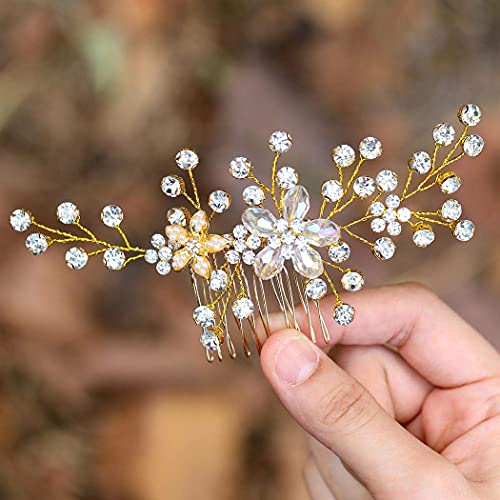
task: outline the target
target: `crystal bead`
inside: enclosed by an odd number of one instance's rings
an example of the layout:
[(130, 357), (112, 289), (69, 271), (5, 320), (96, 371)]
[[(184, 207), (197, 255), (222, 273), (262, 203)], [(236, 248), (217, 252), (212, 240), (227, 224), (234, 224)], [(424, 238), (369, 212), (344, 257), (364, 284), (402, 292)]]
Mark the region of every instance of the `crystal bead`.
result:
[(315, 278), (308, 281), (305, 286), (305, 290), (306, 294), (310, 299), (314, 300), (318, 300), (322, 298), (326, 295), (327, 291), (327, 284), (323, 279), (319, 278)]
[(428, 227), (420, 228), (415, 231), (412, 238), (415, 245), (420, 248), (425, 248), (429, 246), (435, 239), (435, 235), (430, 226)]
[(242, 195), (243, 200), (247, 205), (252, 206), (256, 206), (260, 205), (264, 202), (265, 198), (265, 193), (260, 187), (252, 185), (247, 187), (243, 190)]
[(213, 270), (210, 276), (210, 282), (209, 282), (211, 290), (217, 292), (221, 292), (226, 289), (229, 283), (229, 278), (226, 272), (222, 270)]
[(69, 225), (78, 222), (80, 215), (79, 210), (76, 205), (70, 202), (62, 202), (57, 208), (57, 217), (59, 221), (63, 224)]
[(33, 233), (28, 235), (25, 243), (28, 250), (34, 255), (39, 255), (43, 253), (48, 249), (49, 245), (48, 241), (46, 236), (40, 233)]
[(231, 202), (231, 196), (226, 192), (222, 190), (217, 190), (212, 192), (209, 196), (208, 203), (209, 207), (216, 213), (222, 213), (229, 209)]
[(245, 227), (253, 234), (262, 237), (269, 237), (275, 235), (275, 228), (276, 218), (268, 209), (256, 208), (249, 208), (244, 211), (242, 217), (242, 221)]
[(113, 205), (108, 205), (102, 209), (101, 215), (101, 219), (104, 224), (109, 227), (114, 228), (119, 227), (123, 219), (123, 213), (120, 207)]
[(361, 156), (366, 159), (371, 160), (378, 158), (382, 155), (382, 146), (381, 142), (377, 139), (373, 137), (367, 137), (362, 140), (360, 144), (359, 149)]
[(461, 185), (461, 179), (455, 173), (451, 172), (446, 172), (438, 177), (438, 183), (442, 192), (445, 194), (452, 194), (456, 192), (460, 189)]
[(161, 188), (164, 194), (169, 197), (177, 197), (182, 194), (185, 188), (184, 181), (180, 177), (171, 175), (163, 178), (161, 184)]
[(322, 259), (319, 253), (308, 245), (297, 245), (292, 256), (292, 260), (295, 271), (305, 277), (310, 279), (319, 277), (323, 273), (324, 269)]
[(267, 242), (268, 246), (269, 246), (274, 249), (277, 249), (281, 247), (281, 240), (279, 236), (275, 235), (274, 235), (270, 237), (269, 237)]
[(19, 232), (23, 232), (29, 229), (31, 225), (32, 221), (32, 214), (28, 211), (24, 209), (16, 209), (11, 213), (10, 218), (10, 222), (11, 226), (15, 231)]
[(158, 261), (158, 254), (156, 250), (152, 249), (148, 249), (145, 253), (144, 258), (145, 261), (150, 264), (156, 264)]
[(401, 202), (400, 198), (397, 194), (392, 194), (386, 197), (386, 207), (391, 208), (395, 209), (399, 207)]
[(242, 224), (237, 224), (233, 229), (233, 234), (236, 239), (241, 239), (247, 236), (248, 232), (244, 225)]
[(242, 297), (234, 301), (232, 305), (232, 311), (236, 318), (241, 319), (245, 319), (249, 317), (253, 314), (254, 310), (254, 304), (250, 299), (246, 297)]
[(76, 247), (72, 247), (66, 252), (65, 257), (65, 262), (69, 268), (75, 270), (79, 270), (85, 267), (88, 261), (88, 254), (84, 249)]
[(165, 276), (169, 274), (171, 270), (171, 264), (165, 261), (159, 261), (156, 265), (156, 270), (160, 275)]
[(176, 162), (179, 168), (183, 170), (192, 170), (198, 165), (199, 161), (198, 155), (194, 151), (187, 149), (183, 149), (177, 153), (176, 158)]
[(387, 260), (393, 257), (395, 253), (396, 249), (396, 245), (394, 243), (390, 238), (386, 237), (382, 237), (375, 241), (373, 249), (373, 252), (376, 257), (381, 260)]
[(469, 220), (463, 220), (458, 222), (455, 227), (453, 233), (456, 239), (464, 242), (469, 241), (474, 235), (475, 230), (475, 226), (473, 222)]
[(334, 308), (333, 317), (336, 322), (341, 326), (346, 326), (350, 324), (354, 320), (355, 312), (353, 307), (349, 305), (344, 303), (340, 303)]
[(397, 210), (397, 217), (400, 222), (407, 222), (411, 219), (412, 213), (411, 215), (411, 210), (405, 207), (402, 207)]
[(353, 189), (356, 195), (362, 198), (366, 198), (370, 196), (374, 193), (376, 189), (376, 185), (375, 181), (370, 177), (366, 176), (362, 176), (357, 178), (354, 182)]
[(283, 244), (288, 245), (293, 245), (296, 241), (297, 240), (297, 236), (291, 231), (288, 231), (282, 235), (282, 240)]
[(360, 273), (353, 271), (349, 271), (344, 274), (341, 279), (341, 283), (343, 287), (346, 291), (354, 292), (358, 291), (362, 289), (364, 285), (364, 277)]
[(150, 241), (152, 246), (156, 249), (160, 249), (166, 245), (166, 238), (161, 234), (157, 233), (152, 236)]
[(385, 211), (385, 207), (383, 203), (379, 201), (376, 201), (370, 205), (370, 213), (375, 216), (377, 217), (381, 216), (384, 212)]
[(408, 164), (410, 169), (420, 174), (424, 174), (429, 172), (432, 166), (432, 161), (430, 156), (427, 152), (423, 151), (415, 152), (410, 159)]
[(391, 221), (387, 226), (387, 233), (391, 236), (397, 236), (401, 234), (402, 228), (401, 224), (397, 221)]
[(200, 339), (200, 342), (205, 349), (212, 351), (220, 351), (220, 341), (218, 337), (214, 331), (205, 328), (202, 332)]
[(478, 135), (471, 135), (466, 137), (464, 141), (462, 146), (464, 151), (467, 156), (472, 157), (477, 157), (482, 151), (484, 147), (484, 140)]
[(257, 254), (254, 264), (255, 273), (262, 279), (266, 280), (270, 279), (279, 273), (283, 269), (284, 261), (284, 257), (280, 248), (275, 249), (270, 246), (267, 246)]
[(341, 199), (343, 195), (344, 191), (342, 186), (339, 181), (335, 180), (328, 180), (323, 183), (321, 190), (321, 193), (324, 199), (329, 202), (335, 202)]
[(455, 136), (455, 131), (452, 125), (447, 123), (441, 123), (436, 126), (433, 130), (433, 138), (436, 144), (443, 146), (448, 146), (452, 144), (454, 140)]
[(397, 214), (395, 210), (391, 208), (388, 209), (387, 208), (382, 217), (385, 222), (388, 223), (395, 221), (397, 217)]
[(201, 327), (208, 328), (215, 327), (216, 321), (215, 314), (213, 310), (206, 306), (201, 305), (196, 308), (193, 313), (193, 318), (196, 324)]
[(259, 248), (261, 244), (261, 240), (258, 236), (254, 235), (249, 235), (246, 241), (246, 244), (249, 249), (255, 250)]
[(246, 244), (244, 240), (240, 239), (236, 240), (234, 240), (233, 244), (233, 248), (239, 253), (241, 253), (245, 251), (246, 249)]
[(346, 261), (349, 259), (351, 252), (350, 246), (345, 242), (343, 242), (337, 245), (333, 245), (329, 247), (328, 252), (329, 257), (333, 262), (337, 263), (341, 263)]
[(337, 243), (340, 238), (340, 229), (338, 225), (331, 220), (323, 219), (316, 219), (305, 222), (303, 229), (300, 235), (308, 241), (312, 245), (320, 247), (325, 247)]
[(378, 233), (380, 233), (384, 231), (386, 227), (386, 222), (384, 219), (380, 218), (376, 218), (371, 221), (371, 222), (370, 226), (373, 232)]
[(466, 104), (461, 107), (458, 113), (458, 117), (462, 124), (472, 127), (478, 125), (481, 119), (482, 114), (481, 110), (478, 105), (474, 104)]
[(298, 230), (292, 226), (296, 223), (300, 224), (308, 213), (310, 208), (310, 199), (307, 190), (302, 186), (297, 186), (287, 191), (283, 199), (283, 217), (290, 222), (290, 226), (294, 232)]
[(186, 226), (188, 221), (187, 218), (186, 211), (181, 208), (173, 208), (168, 210), (167, 215), (167, 221), (172, 225), (177, 225)]
[(376, 182), (380, 190), (384, 192), (388, 192), (392, 191), (397, 188), (398, 183), (398, 179), (397, 175), (394, 171), (388, 170), (382, 170), (377, 174), (376, 178)]
[(235, 265), (236, 264), (240, 261), (240, 254), (235, 250), (229, 250), (225, 253), (225, 257), (228, 263)]
[[(160, 260), (164, 261), (168, 261), (172, 258), (173, 254), (173, 252), (171, 248), (167, 246), (164, 246), (158, 250), (158, 256)], [(195, 253), (197, 252), (192, 252)]]
[(462, 206), (458, 201), (453, 199), (449, 199), (444, 202), (441, 207), (440, 211), (443, 218), (447, 220), (454, 221), (459, 219), (462, 214)]
[(252, 164), (247, 158), (243, 157), (235, 157), (230, 163), (229, 169), (231, 174), (234, 178), (241, 179), (245, 178), (251, 173), (252, 169)]
[(248, 265), (252, 265), (254, 264), (256, 255), (254, 254), (256, 253), (251, 250), (245, 250), (247, 251), (243, 252), (242, 257), (243, 262)]
[(280, 168), (276, 174), (276, 180), (278, 184), (282, 189), (287, 190), (292, 188), (296, 186), (299, 179), (297, 171), (292, 167), (287, 166)]
[(289, 224), (288, 226), (288, 222), (284, 219), (278, 219), (275, 223), (274, 225), (274, 229), (276, 233), (281, 234), (288, 230)]
[(124, 252), (118, 248), (113, 247), (108, 249), (104, 254), (103, 258), (103, 262), (106, 268), (110, 270), (117, 271), (122, 269), (125, 263), (126, 258)]
[(279, 154), (286, 153), (291, 148), (292, 144), (292, 138), (287, 132), (283, 131), (276, 131), (271, 134), (269, 141), (269, 146), (272, 151)]
[(351, 146), (343, 144), (338, 146), (333, 149), (331, 155), (333, 160), (335, 164), (343, 168), (349, 167), (354, 161), (356, 156), (354, 150)]

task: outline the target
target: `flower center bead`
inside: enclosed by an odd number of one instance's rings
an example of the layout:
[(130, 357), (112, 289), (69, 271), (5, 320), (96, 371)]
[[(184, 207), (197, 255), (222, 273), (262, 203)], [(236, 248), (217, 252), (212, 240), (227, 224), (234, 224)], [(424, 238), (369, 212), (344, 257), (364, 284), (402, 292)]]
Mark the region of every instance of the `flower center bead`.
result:
[(199, 254), (202, 246), (200, 242), (197, 239), (193, 238), (189, 240), (188, 240), (185, 246), (191, 254), (197, 255)]

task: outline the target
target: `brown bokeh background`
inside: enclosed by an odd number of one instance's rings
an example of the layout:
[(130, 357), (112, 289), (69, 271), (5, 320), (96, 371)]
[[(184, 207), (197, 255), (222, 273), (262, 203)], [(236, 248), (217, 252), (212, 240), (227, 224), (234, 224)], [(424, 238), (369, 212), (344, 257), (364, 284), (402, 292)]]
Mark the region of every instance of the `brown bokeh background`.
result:
[[(199, 333), (191, 322), (192, 296), (183, 276), (161, 277), (140, 261), (119, 274), (105, 271), (98, 258), (79, 274), (65, 268), (62, 248), (53, 248), (43, 257), (33, 258), (24, 250), (23, 237), (9, 230), (8, 213), (23, 205), (47, 223), (55, 222), (54, 211), (59, 201), (72, 200), (80, 207), (84, 222), (104, 236), (111, 236), (99, 222), (100, 208), (111, 201), (124, 208), (129, 238), (143, 246), (161, 226), (169, 203), (159, 190), (159, 178), (174, 169), (174, 154), (180, 146), (193, 145), (204, 159), (196, 173), (204, 190), (224, 186), (236, 193), (234, 209), (226, 218), (227, 226), (236, 220), (241, 187), (227, 175), (227, 162), (239, 153), (252, 158), (259, 173), (267, 173), (271, 160), (266, 138), (276, 127), (291, 131), (296, 144), (285, 160), (300, 169), (303, 181), (314, 191), (331, 173), (329, 148), (343, 142), (354, 144), (368, 134), (382, 139), (385, 156), (374, 165), (404, 171), (407, 156), (418, 148), (431, 149), (431, 129), (437, 122), (453, 120), (458, 105), (477, 101), (485, 116), (478, 130), (488, 145), (478, 160), (465, 160), (459, 170), (465, 184), (457, 197), (464, 202), (467, 216), (478, 223), (477, 239), (462, 245), (444, 231), (426, 253), (414, 248), (407, 233), (398, 256), (387, 264), (376, 263), (366, 250), (355, 248), (358, 267), (365, 270), (371, 286), (414, 278), (426, 283), (499, 347), (500, 247), (498, 243), (498, 217), (500, 105), (499, 100), (500, 3), (490, 0), (413, 0), (382, 2), (371, 0), (2, 0), (0, 6), (0, 186), (0, 495), (1, 500), (152, 500), (175, 499), (301, 500), (307, 497), (302, 481), (302, 467), (307, 453), (303, 434), (281, 407), (260, 374), (257, 358), (207, 365), (198, 342)], [(434, 189), (427, 208), (436, 209), (442, 200)]]

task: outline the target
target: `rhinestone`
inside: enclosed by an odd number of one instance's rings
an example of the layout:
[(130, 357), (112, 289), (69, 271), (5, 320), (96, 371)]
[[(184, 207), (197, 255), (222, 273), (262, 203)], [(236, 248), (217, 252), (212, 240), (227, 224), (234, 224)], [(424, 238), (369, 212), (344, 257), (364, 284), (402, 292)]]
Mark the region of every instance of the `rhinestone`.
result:
[(225, 255), (226, 260), (231, 264), (235, 265), (236, 264), (240, 261), (240, 254), (235, 250), (228, 250)]
[(380, 216), (384, 213), (385, 209), (385, 207), (383, 203), (378, 201), (373, 203), (372, 203), (370, 207), (370, 213), (375, 216)]
[(395, 210), (391, 208), (392, 209), (387, 209), (384, 213), (382, 217), (384, 221), (388, 223), (396, 220), (397, 216), (397, 214)]
[(391, 221), (387, 226), (387, 231), (390, 236), (397, 236), (401, 234), (402, 228), (401, 224), (400, 223), (396, 221)]
[(172, 258), (173, 254), (173, 252), (171, 248), (167, 246), (163, 246), (165, 247), (160, 248), (157, 253), (160, 260), (164, 261), (168, 261)]
[(398, 195), (392, 194), (386, 197), (386, 206), (390, 208), (398, 208), (401, 202), (401, 201)]
[(372, 160), (377, 158), (381, 156), (382, 152), (382, 146), (381, 142), (377, 139), (373, 137), (367, 137), (362, 140), (359, 147), (360, 154), (366, 159)]
[(325, 200), (331, 202), (335, 202), (341, 199), (343, 195), (344, 191), (342, 186), (339, 181), (335, 180), (328, 180), (323, 183), (321, 190), (321, 193)]
[(254, 304), (250, 299), (246, 297), (242, 297), (233, 302), (232, 307), (233, 312), (237, 319), (243, 319), (247, 318), (253, 314), (254, 310)]
[(172, 225), (177, 225), (186, 226), (188, 221), (187, 220), (186, 212), (183, 209), (179, 208), (173, 208), (168, 210), (167, 215), (167, 221)]
[(435, 235), (431, 228), (423, 228), (421, 229), (417, 229), (414, 233), (412, 238), (414, 243), (417, 247), (424, 248), (430, 245), (435, 239)]
[(18, 232), (23, 232), (29, 229), (31, 225), (32, 218), (32, 214), (28, 211), (23, 209), (16, 209), (11, 213), (10, 218), (10, 223), (13, 229)]
[(63, 224), (68, 224), (66, 225), (72, 224), (78, 222), (80, 215), (79, 210), (76, 205), (70, 202), (65, 202), (60, 204), (57, 208), (57, 217), (59, 221)]
[(400, 222), (407, 222), (411, 219), (412, 213), (411, 215), (411, 210), (405, 207), (404, 207), (397, 209), (397, 217)]
[(145, 261), (150, 264), (156, 264), (158, 261), (158, 254), (156, 250), (152, 249), (148, 249), (145, 253), (144, 258)]
[(269, 141), (269, 146), (272, 151), (280, 154), (285, 153), (291, 148), (292, 144), (292, 138), (287, 132), (283, 131), (276, 131), (271, 134)]
[(114, 228), (119, 226), (123, 220), (123, 213), (120, 207), (113, 205), (108, 205), (102, 209), (101, 215), (101, 219), (104, 224), (109, 227)]
[(471, 135), (466, 137), (463, 143), (463, 152), (470, 157), (477, 157), (482, 151), (484, 147), (484, 140), (478, 135)]
[(349, 167), (354, 162), (355, 158), (355, 153), (354, 149), (350, 146), (345, 144), (336, 147), (333, 149), (331, 155), (334, 162), (337, 165), (344, 168)]
[(104, 253), (103, 260), (105, 267), (110, 270), (117, 271), (122, 269), (125, 263), (126, 258), (124, 252), (117, 248), (114, 247), (109, 249)]
[(341, 279), (342, 287), (347, 291), (354, 292), (358, 291), (362, 289), (364, 285), (364, 280), (363, 276), (359, 273), (354, 271), (350, 271), (345, 273)]
[(373, 249), (373, 252), (376, 257), (381, 260), (387, 260), (393, 257), (395, 253), (396, 249), (396, 245), (394, 243), (390, 238), (386, 237), (382, 237), (375, 241)]
[(208, 203), (210, 207), (214, 212), (218, 213), (222, 213), (229, 209), (231, 202), (231, 198), (229, 194), (222, 190), (217, 190), (212, 192), (209, 196)]
[(285, 259), (288, 260), (293, 258), (294, 252), (294, 246), (290, 245), (283, 245), (281, 252), (281, 256)]
[(179, 177), (175, 176), (167, 176), (162, 179), (161, 188), (164, 194), (169, 197), (177, 197), (183, 193), (185, 187), (183, 180)]
[(198, 326), (208, 328), (215, 327), (216, 321), (215, 314), (213, 310), (206, 306), (198, 306), (193, 313), (193, 318), (195, 322)]
[(243, 253), (246, 249), (246, 244), (244, 240), (241, 239), (233, 241), (233, 245), (234, 249), (239, 253)]
[(476, 104), (466, 104), (461, 107), (458, 114), (459, 119), (462, 124), (469, 126), (475, 126), (479, 124), (482, 115), (481, 110)]
[(198, 165), (199, 161), (198, 155), (194, 151), (187, 149), (183, 149), (177, 153), (176, 158), (176, 162), (179, 168), (183, 170), (192, 170)]
[(438, 177), (438, 182), (442, 192), (445, 194), (452, 194), (456, 192), (460, 189), (461, 185), (461, 179), (457, 175), (452, 172), (448, 172)]
[(220, 348), (220, 341), (217, 335), (213, 331), (208, 329), (204, 329), (200, 337), (200, 341), (203, 347), (211, 351), (218, 351)]
[(294, 219), (290, 224), (290, 229), (296, 234), (301, 234), (304, 229), (304, 222), (300, 220), (296, 219)]
[(339, 303), (334, 309), (333, 316), (335, 321), (341, 326), (346, 326), (350, 324), (354, 319), (355, 312), (353, 307), (349, 305), (344, 303)]
[(440, 211), (443, 218), (448, 220), (452, 220), (454, 221), (459, 219), (462, 214), (462, 206), (457, 200), (451, 199), (445, 201), (441, 207)]
[(255, 235), (249, 235), (246, 241), (246, 244), (249, 249), (255, 250), (259, 248), (261, 244), (261, 241), (259, 237)]
[(86, 266), (88, 260), (88, 256), (85, 250), (81, 248), (76, 247), (72, 247), (67, 251), (65, 255), (65, 259), (67, 266), (71, 269), (75, 270), (79, 270)]
[(394, 171), (388, 170), (382, 170), (377, 174), (376, 178), (376, 182), (378, 186), (382, 191), (387, 192), (393, 191), (397, 187), (398, 183), (398, 179), (397, 175)]
[(336, 263), (340, 263), (348, 260), (350, 256), (351, 252), (350, 246), (345, 242), (343, 242), (338, 245), (331, 245), (328, 250), (329, 257), (332, 261)]
[(384, 231), (386, 227), (386, 222), (384, 219), (380, 218), (376, 218), (372, 220), (370, 225), (372, 230), (376, 233), (380, 233)]
[(285, 245), (293, 245), (296, 241), (297, 237), (296, 236), (293, 232), (289, 231), (282, 235), (282, 240)]
[(245, 178), (251, 173), (252, 169), (252, 164), (247, 158), (243, 157), (235, 157), (230, 163), (229, 169), (231, 174), (234, 178), (241, 179)]
[(265, 199), (265, 193), (260, 187), (251, 185), (245, 188), (242, 193), (242, 197), (245, 203), (250, 206), (257, 206), (262, 204)]
[(371, 196), (375, 192), (376, 188), (376, 184), (374, 180), (370, 177), (366, 176), (362, 176), (357, 178), (354, 183), (353, 187), (354, 193), (361, 198), (365, 198)]
[(296, 186), (299, 178), (296, 170), (292, 167), (285, 166), (279, 169), (276, 175), (276, 180), (279, 186), (283, 189), (287, 190), (292, 188)]
[(457, 240), (465, 242), (470, 240), (474, 235), (475, 230), (475, 226), (473, 222), (469, 220), (463, 220), (458, 222), (455, 227), (453, 233)]
[(233, 234), (235, 238), (240, 239), (244, 238), (248, 233), (248, 232), (244, 225), (242, 224), (237, 224), (233, 229)]
[(268, 240), (268, 244), (270, 248), (276, 249), (280, 247), (281, 246), (281, 242), (280, 238), (276, 235), (275, 236), (271, 236)]
[(424, 151), (420, 151), (413, 154), (409, 161), (409, 165), (410, 169), (420, 174), (424, 174), (430, 171), (432, 165), (432, 161), (430, 155)]
[(327, 291), (327, 284), (323, 279), (319, 278), (315, 278), (310, 280), (306, 283), (305, 290), (308, 297), (313, 300), (318, 300), (322, 298), (326, 295)]
[(166, 238), (161, 234), (157, 233), (152, 236), (150, 241), (152, 246), (156, 249), (160, 249), (166, 245)]
[(248, 265), (253, 265), (255, 261), (255, 253), (251, 250), (246, 250), (248, 251), (243, 252), (242, 257), (243, 262)]
[(436, 144), (443, 146), (447, 146), (451, 145), (454, 140), (455, 136), (455, 131), (452, 125), (447, 123), (441, 123), (436, 126), (433, 130), (433, 137)]
[(211, 272), (210, 281), (210, 289), (217, 292), (221, 292), (227, 288), (229, 282), (229, 278), (226, 272), (222, 270), (215, 270)]
[(201, 243), (195, 238), (191, 238), (186, 242), (185, 247), (192, 255), (196, 255), (200, 253), (201, 247)]
[(40, 233), (33, 233), (28, 235), (25, 243), (28, 250), (34, 255), (39, 255), (43, 253), (47, 250), (49, 246), (48, 241), (46, 236)]
[(285, 232), (288, 228), (288, 222), (284, 219), (278, 219), (274, 225), (274, 229), (277, 233), (281, 234)]

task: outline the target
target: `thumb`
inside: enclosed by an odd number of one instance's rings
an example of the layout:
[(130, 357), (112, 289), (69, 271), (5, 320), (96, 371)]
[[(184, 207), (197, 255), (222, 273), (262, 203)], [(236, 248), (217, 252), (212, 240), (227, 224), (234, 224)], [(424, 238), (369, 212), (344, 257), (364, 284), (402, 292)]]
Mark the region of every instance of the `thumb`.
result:
[(293, 330), (286, 330), (271, 336), (264, 346), (261, 355), (261, 362), (263, 370), (278, 396), (291, 414), (309, 433), (337, 455), (350, 470), (373, 494), (391, 498), (409, 498), (417, 490), (422, 498), (427, 498), (423, 491), (428, 491), (435, 495), (446, 487), (449, 495), (449, 483), (458, 483), (458, 471), (447, 461), (414, 437), (383, 410), (365, 388), (339, 367), (306, 337)]

